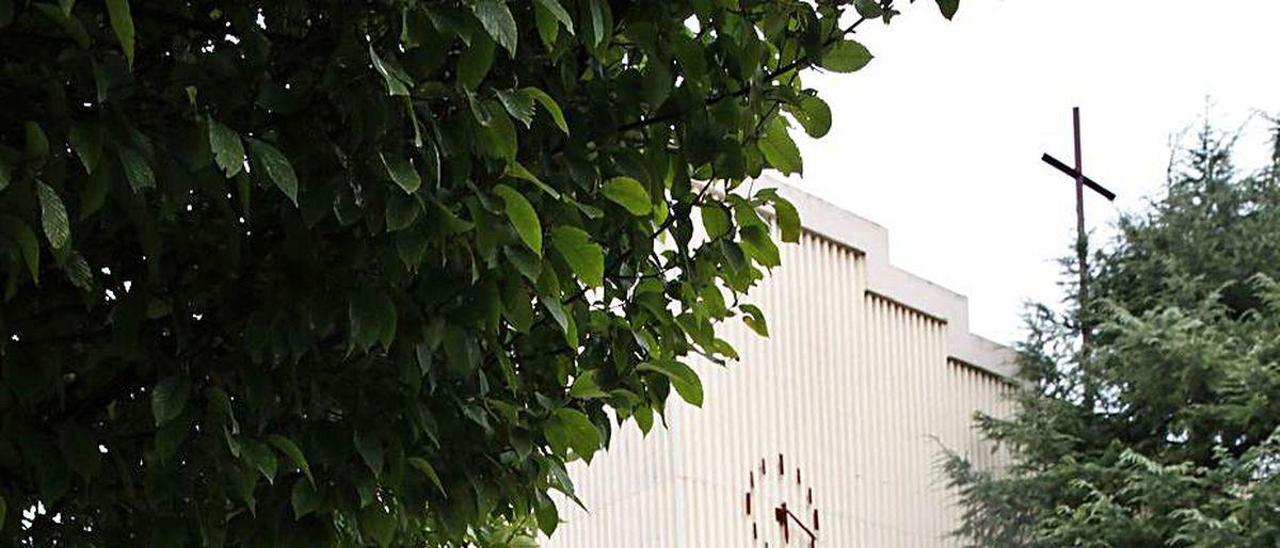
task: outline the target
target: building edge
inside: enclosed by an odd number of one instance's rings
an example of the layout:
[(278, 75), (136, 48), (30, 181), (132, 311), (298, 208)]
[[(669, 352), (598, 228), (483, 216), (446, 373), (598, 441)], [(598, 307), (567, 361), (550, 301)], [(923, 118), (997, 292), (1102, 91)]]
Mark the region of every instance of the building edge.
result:
[(779, 194), (791, 202), (799, 212), (804, 229), (862, 254), (867, 268), (867, 291), (943, 322), (947, 325), (947, 345), (949, 358), (1014, 382), (1017, 372), (1016, 353), (1013, 349), (970, 332), (967, 297), (892, 265), (889, 254), (888, 231), (880, 225), (804, 191), (773, 176), (765, 175), (755, 181), (777, 189)]

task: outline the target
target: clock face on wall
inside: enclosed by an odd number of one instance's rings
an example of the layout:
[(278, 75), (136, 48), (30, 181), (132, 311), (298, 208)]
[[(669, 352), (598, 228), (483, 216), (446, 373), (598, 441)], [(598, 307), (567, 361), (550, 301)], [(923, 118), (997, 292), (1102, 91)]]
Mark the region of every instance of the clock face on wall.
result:
[(779, 454), (774, 458), (763, 458), (748, 472), (744, 506), (746, 520), (748, 524), (753, 545), (763, 548), (791, 546), (812, 547), (817, 546), (820, 530), (819, 511), (815, 501), (812, 487), (804, 481), (801, 469), (795, 466), (789, 467), (783, 454)]

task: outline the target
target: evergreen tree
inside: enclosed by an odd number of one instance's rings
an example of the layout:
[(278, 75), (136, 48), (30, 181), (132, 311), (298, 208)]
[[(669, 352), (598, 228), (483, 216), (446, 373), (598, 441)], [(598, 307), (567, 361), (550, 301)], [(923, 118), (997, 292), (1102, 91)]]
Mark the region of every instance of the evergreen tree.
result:
[(978, 546), (1276, 546), (1280, 541), (1280, 282), (1280, 127), (1276, 131), (1271, 165), (1255, 174), (1240, 175), (1231, 162), (1234, 140), (1205, 127), (1195, 146), (1179, 154), (1163, 197), (1153, 202), (1145, 214), (1124, 216), (1114, 245), (1096, 254), (1090, 290), (1095, 299), (1085, 311), (1096, 328), (1086, 353), (1079, 348), (1079, 310), (1060, 316), (1044, 306), (1035, 307), (1029, 319), (1030, 335), (1021, 347), (1021, 384), (1014, 389), (1019, 407), (1012, 418), (978, 417), (983, 435), (1011, 449), (1012, 465), (1002, 470), (980, 470), (956, 454), (948, 455), (944, 465), (958, 493), (964, 519), (956, 534)]

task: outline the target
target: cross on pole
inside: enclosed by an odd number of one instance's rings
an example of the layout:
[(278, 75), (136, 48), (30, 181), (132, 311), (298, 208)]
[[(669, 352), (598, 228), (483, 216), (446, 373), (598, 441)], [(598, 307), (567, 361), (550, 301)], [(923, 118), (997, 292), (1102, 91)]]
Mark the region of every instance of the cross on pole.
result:
[(1043, 161), (1075, 180), (1075, 188), (1077, 223), (1077, 241), (1076, 246), (1079, 274), (1079, 299), (1082, 348), (1088, 346), (1089, 336), (1089, 327), (1086, 323), (1088, 296), (1087, 236), (1084, 217), (1084, 190), (1086, 186), (1110, 201), (1114, 201), (1116, 194), (1084, 175), (1082, 163), (1080, 113), (1079, 107), (1073, 107), (1073, 118), (1075, 165), (1074, 169), (1046, 153), (1042, 157)]

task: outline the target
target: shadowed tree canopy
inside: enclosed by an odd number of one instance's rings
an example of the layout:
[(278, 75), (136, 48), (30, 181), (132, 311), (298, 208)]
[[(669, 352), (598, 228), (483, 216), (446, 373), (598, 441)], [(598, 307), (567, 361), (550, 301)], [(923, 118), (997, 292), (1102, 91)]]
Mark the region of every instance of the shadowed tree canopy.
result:
[(1280, 543), (1280, 203), (1280, 127), (1275, 132), (1270, 166), (1251, 174), (1238, 174), (1231, 163), (1232, 141), (1206, 127), (1197, 146), (1180, 152), (1165, 193), (1145, 213), (1123, 217), (1116, 242), (1098, 255), (1091, 291), (1099, 300), (1089, 310), (1098, 326), (1086, 355), (1077, 348), (1079, 323), (1038, 308), (1022, 356), (1025, 385), (1017, 391), (1018, 413), (1009, 419), (981, 418), (982, 432), (1012, 449), (1013, 465), (1004, 472), (980, 471), (955, 454), (946, 463), (964, 511), (959, 535), (982, 547), (1273, 547)]
[[(830, 109), (799, 78), (804, 69), (857, 72), (872, 56), (850, 36), (862, 23), (897, 15), (888, 1), (696, 0), (328, 0), (0, 0), (0, 265), (5, 299), (0, 319), (0, 534), (8, 544), (82, 546), (508, 544), (532, 523), (551, 534), (559, 521), (549, 491), (573, 492), (564, 464), (605, 447), (614, 424), (634, 419), (645, 432), (660, 418), (671, 391), (697, 405), (702, 385), (686, 363), (693, 354), (730, 361), (735, 351), (715, 334), (716, 323), (738, 317), (765, 334), (764, 317), (741, 297), (780, 261), (774, 238), (794, 242), (800, 230), (795, 208), (772, 192), (740, 184), (767, 168), (799, 174), (803, 165), (790, 131), (821, 137), (832, 123)], [(956, 0), (938, 0), (944, 16), (954, 15)]]

